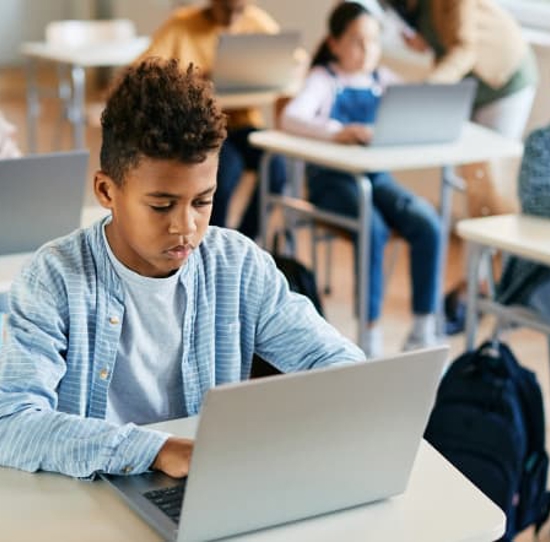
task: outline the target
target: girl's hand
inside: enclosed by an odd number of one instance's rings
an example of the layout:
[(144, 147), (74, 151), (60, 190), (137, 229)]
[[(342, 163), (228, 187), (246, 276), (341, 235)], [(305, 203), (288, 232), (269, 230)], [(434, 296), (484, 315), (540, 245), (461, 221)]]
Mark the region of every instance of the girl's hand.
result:
[(411, 31), (407, 31), (402, 33), (403, 39), (408, 47), (415, 51), (420, 53), (424, 53), (428, 51), (430, 47), (423, 37), (419, 34)]
[(362, 144), (364, 145), (370, 143), (373, 134), (372, 127), (367, 125), (353, 123), (345, 126), (338, 132), (334, 135), (334, 141), (343, 144)]

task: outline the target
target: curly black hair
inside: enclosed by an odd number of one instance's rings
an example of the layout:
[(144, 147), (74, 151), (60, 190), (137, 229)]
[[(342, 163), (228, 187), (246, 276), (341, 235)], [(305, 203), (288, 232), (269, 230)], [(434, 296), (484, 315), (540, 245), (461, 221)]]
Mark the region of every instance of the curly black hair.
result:
[(122, 185), (126, 175), (131, 168), (137, 167), (141, 158), (172, 159), (191, 164), (203, 162), (209, 153), (219, 150), (226, 136), (226, 119), (213, 96), (211, 84), (203, 80), (196, 68), (191, 65), (184, 71), (177, 60), (163, 60), (159, 58), (149, 58), (125, 70), (111, 92), (101, 118), (102, 132), (102, 144), (100, 154), (100, 167), (117, 185)]

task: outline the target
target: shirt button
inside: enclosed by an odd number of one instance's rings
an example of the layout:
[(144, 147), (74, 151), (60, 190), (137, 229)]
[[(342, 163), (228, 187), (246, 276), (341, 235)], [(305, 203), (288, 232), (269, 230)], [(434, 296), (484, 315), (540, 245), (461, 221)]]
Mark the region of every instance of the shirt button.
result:
[(120, 323), (120, 319), (116, 316), (111, 316), (109, 319), (109, 323), (113, 325), (119, 324)]
[(107, 368), (103, 368), (99, 373), (99, 377), (103, 380), (107, 379), (109, 375), (109, 371)]
[(132, 472), (133, 471), (133, 467), (129, 465), (123, 468), (123, 472), (126, 474), (128, 474)]

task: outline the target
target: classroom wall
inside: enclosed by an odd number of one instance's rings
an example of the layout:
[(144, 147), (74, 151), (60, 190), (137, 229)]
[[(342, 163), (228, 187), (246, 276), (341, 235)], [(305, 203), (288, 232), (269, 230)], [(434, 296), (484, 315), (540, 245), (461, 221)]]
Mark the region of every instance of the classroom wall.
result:
[(0, 66), (4, 67), (21, 64), (22, 60), (18, 52), (21, 42), (26, 41), (40, 40), (44, 39), (44, 29), (47, 23), (53, 20), (75, 18), (91, 18), (94, 13), (94, 0), (0, 0)]

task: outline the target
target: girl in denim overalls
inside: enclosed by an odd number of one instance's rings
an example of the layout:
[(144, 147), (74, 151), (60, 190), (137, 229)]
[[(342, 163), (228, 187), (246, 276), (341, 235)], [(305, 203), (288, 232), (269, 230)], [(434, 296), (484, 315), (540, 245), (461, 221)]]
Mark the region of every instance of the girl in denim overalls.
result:
[[(384, 84), (384, 72), (377, 69), (380, 57), (379, 24), (359, 2), (343, 2), (334, 9), (329, 20), (329, 35), (322, 43), (312, 62), (312, 68), (301, 91), (285, 109), (282, 119), (283, 129), (299, 135), (334, 141), (344, 144), (368, 144), (372, 136), (372, 126)], [(371, 229), (369, 320), (369, 342), (367, 356), (382, 355), (382, 341), (380, 328), (377, 324), (381, 311), (383, 288), (383, 253), (391, 229), (395, 230), (410, 244), (413, 325), (404, 345), (406, 350), (433, 345), (437, 342), (435, 319), (439, 274), (440, 220), (433, 206), (401, 186), (386, 172), (368, 174), (372, 185), (373, 211)], [(311, 202), (324, 209), (355, 217), (358, 215), (358, 191), (354, 178), (349, 174), (315, 166), (308, 166), (308, 186)]]

